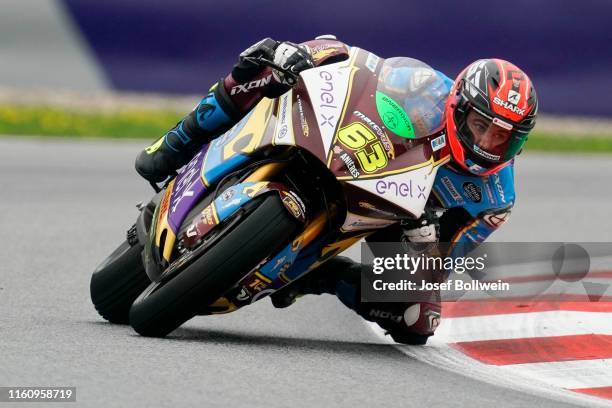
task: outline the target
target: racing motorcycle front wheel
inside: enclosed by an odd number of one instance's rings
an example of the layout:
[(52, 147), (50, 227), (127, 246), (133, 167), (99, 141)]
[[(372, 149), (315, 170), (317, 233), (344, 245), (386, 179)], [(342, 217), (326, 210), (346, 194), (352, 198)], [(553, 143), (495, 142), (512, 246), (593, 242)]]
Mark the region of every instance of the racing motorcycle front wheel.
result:
[(130, 310), (129, 322), (135, 331), (144, 336), (163, 337), (197, 314), (201, 308), (214, 302), (266, 257), (277, 252), (296, 235), (300, 223), (288, 213), (277, 194), (268, 194), (252, 200), (250, 208), (243, 209), (243, 218), (226, 231), (219, 231), (220, 239), (198, 258), (177, 273), (168, 278), (150, 284), (134, 302)]

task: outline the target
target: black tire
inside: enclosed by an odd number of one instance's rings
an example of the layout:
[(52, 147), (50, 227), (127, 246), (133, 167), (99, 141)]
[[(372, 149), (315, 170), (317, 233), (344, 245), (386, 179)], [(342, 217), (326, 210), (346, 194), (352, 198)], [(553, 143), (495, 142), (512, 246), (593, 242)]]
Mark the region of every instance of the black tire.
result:
[(298, 221), (289, 214), (276, 194), (263, 196), (253, 209), (232, 230), (225, 232), (218, 242), (197, 259), (175, 275), (168, 282), (152, 283), (133, 303), (130, 312), (130, 323), (136, 332), (144, 336), (163, 337), (197, 314), (202, 307), (211, 303), (228, 290), (265, 257), (278, 250), (294, 236), (299, 225)]
[(90, 283), (90, 293), (93, 304), (100, 315), (111, 323), (122, 324), (129, 324), (129, 311), (132, 303), (151, 282), (146, 274), (141, 257), (143, 246), (138, 243), (131, 245), (125, 240), (115, 251), (100, 264), (93, 274)]

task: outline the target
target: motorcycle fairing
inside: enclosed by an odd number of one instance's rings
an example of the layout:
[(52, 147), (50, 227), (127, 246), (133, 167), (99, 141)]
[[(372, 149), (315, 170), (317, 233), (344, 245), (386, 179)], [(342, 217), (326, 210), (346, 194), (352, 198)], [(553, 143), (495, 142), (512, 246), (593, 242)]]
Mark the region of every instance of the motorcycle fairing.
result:
[[(176, 234), (189, 212), (201, 199), (209, 186), (215, 183), (225, 175), (236, 169), (249, 160), (247, 154), (251, 152), (261, 144), (271, 114), (273, 101), (265, 98), (256, 108), (247, 115), (225, 134), (208, 145), (204, 146), (179, 173), (174, 181), (167, 187), (166, 194), (159, 207), (168, 207), (163, 211), (157, 211), (153, 218), (154, 222), (152, 230), (155, 234), (150, 241), (159, 248), (161, 244), (161, 258), (169, 262), (176, 239)], [(160, 241), (164, 235), (164, 243)]]
[[(323, 227), (311, 228), (317, 222), (312, 222), (294, 242), (245, 277), (261, 293), (268, 288), (278, 288), (350, 246), (360, 238), (387, 224), (363, 225), (363, 217), (396, 206), (400, 214), (407, 212), (416, 218), (421, 214), (435, 178), (437, 168), (449, 159), (448, 146), (440, 148), (441, 132), (425, 137), (410, 139), (398, 136), (387, 128), (371, 98), (375, 98), (378, 81), (377, 77), (385, 67), (384, 63), (371, 64), (371, 53), (353, 47), (349, 60), (305, 71), (298, 86), (276, 100), (264, 99), (246, 116), (227, 132), (200, 151), (181, 173), (158, 207), (158, 211), (165, 205), (173, 210), (159, 211), (154, 220), (165, 228), (151, 228), (156, 235), (151, 241), (158, 245), (164, 244), (163, 257), (169, 263), (176, 238), (175, 234), (189, 211), (201, 198), (206, 189), (225, 175), (247, 162), (251, 154), (263, 147), (277, 145), (294, 145), (309, 151), (325, 163), (342, 183), (359, 193), (347, 198), (349, 208), (357, 208), (352, 221), (345, 221), (347, 229), (331, 237), (322, 235)], [(351, 130), (366, 136), (365, 157), (375, 152), (373, 145), (381, 146), (388, 160), (385, 166), (368, 172), (357, 154), (361, 148), (350, 144)], [(219, 202), (220, 196), (213, 202), (208, 215), (203, 211), (203, 218), (209, 217), (215, 225), (246, 202), (241, 200), (231, 205)], [(235, 296), (225, 296), (226, 303), (252, 301), (255, 296), (250, 287), (241, 283)], [(360, 175), (350, 174), (347, 157), (361, 166)], [(368, 206), (360, 214), (359, 207), (350, 202), (355, 197)], [(200, 226), (199, 236), (212, 228)], [(167, 230), (163, 244), (159, 238)], [(227, 205), (226, 210), (218, 211), (222, 205)], [(416, 129), (418, 121), (412, 120)], [(338, 160), (344, 154), (344, 160)]]

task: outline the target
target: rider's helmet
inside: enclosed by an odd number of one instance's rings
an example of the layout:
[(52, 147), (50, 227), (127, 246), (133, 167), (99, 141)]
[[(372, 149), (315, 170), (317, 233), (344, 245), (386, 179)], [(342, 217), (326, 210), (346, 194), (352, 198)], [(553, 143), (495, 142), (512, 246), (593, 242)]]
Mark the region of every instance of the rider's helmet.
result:
[(482, 175), (492, 174), (509, 164), (521, 150), (535, 124), (538, 106), (537, 96), (531, 81), (525, 73), (513, 64), (499, 59), (483, 59), (472, 63), (460, 73), (454, 83), (445, 107), (448, 137), (453, 159), (463, 169), (475, 174)]

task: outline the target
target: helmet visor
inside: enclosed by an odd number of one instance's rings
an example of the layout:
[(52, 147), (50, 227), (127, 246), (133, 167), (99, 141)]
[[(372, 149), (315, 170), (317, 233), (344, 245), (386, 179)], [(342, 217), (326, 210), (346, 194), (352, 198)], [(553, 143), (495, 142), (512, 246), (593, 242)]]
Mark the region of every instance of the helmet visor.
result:
[(513, 158), (522, 149), (527, 137), (527, 133), (518, 131), (512, 124), (496, 117), (490, 117), (474, 107), (469, 107), (464, 121), (460, 124), (459, 135), (465, 144), (470, 147), (474, 154), (485, 161), (493, 163), (503, 163)]

